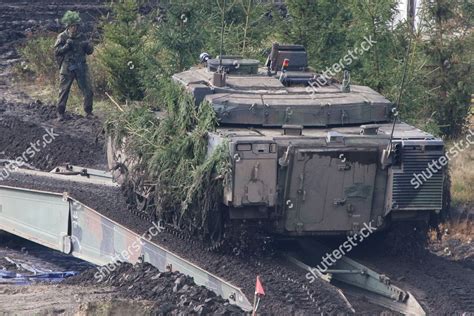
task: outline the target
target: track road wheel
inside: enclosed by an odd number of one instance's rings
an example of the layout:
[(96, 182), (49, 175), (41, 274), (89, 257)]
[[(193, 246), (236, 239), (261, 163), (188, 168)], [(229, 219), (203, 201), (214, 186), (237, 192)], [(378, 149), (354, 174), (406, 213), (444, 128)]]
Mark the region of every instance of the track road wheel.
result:
[(144, 197), (137, 193), (135, 195), (135, 200), (136, 206), (138, 211), (142, 212), (146, 212), (147, 211), (148, 203), (148, 199)]

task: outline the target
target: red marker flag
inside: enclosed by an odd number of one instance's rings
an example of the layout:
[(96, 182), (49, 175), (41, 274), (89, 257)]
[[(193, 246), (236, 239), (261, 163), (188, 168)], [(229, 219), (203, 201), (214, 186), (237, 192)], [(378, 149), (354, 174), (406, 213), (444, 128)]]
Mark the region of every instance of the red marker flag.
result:
[(257, 276), (256, 281), (256, 285), (255, 294), (258, 295), (265, 295), (265, 292), (261, 282), (259, 276)]

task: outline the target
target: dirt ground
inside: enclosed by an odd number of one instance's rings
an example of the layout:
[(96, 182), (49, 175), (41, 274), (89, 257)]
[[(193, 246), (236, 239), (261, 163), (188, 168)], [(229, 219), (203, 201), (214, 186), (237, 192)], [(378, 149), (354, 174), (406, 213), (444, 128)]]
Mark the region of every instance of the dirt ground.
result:
[(132, 265), (127, 263), (121, 263), (119, 267), (98, 284), (94, 276), (97, 272), (96, 268), (89, 269), (78, 275), (65, 280), (62, 284), (78, 284), (86, 288), (99, 286), (104, 290), (111, 286), (120, 296), (132, 299), (138, 299), (152, 302), (151, 313), (162, 314), (174, 314), (178, 313), (186, 315), (192, 314), (203, 315), (211, 314), (216, 315), (221, 315), (242, 314), (242, 310), (235, 306), (231, 305), (225, 300), (204, 287), (195, 285), (193, 279), (180, 273), (172, 272), (161, 272), (148, 263)]
[(78, 316), (87, 315), (149, 315), (152, 308), (153, 303), (145, 301), (138, 301), (122, 298), (116, 298), (120, 295), (113, 289), (101, 288), (54, 284), (55, 285), (36, 285), (28, 286), (6, 285), (0, 284), (0, 304), (1, 308), (0, 315), (74, 315)]
[(474, 270), (474, 209), (471, 207), (464, 207), (452, 211), (452, 219), (447, 223), (441, 224), (439, 228), (440, 234), (433, 231), (430, 234), (430, 242), (429, 247), (430, 251), (438, 256), (460, 264), (467, 268)]
[(2, 136), (0, 140), (0, 159), (9, 159), (14, 160), (19, 157), (26, 158), (26, 162), (34, 168), (42, 170), (49, 171), (55, 167), (67, 163), (101, 169), (105, 169), (106, 165), (104, 139), (102, 132), (103, 123), (98, 119), (88, 119), (73, 114), (70, 120), (66, 125), (56, 121), (56, 107), (48, 105), (44, 105), (39, 102), (34, 102), (29, 104), (17, 103), (0, 103), (0, 132)]
[[(65, 285), (54, 280), (47, 281), (34, 278), (29, 279), (25, 278), (0, 278), (0, 315), (117, 315), (147, 315), (154, 303), (146, 300), (133, 300), (124, 296), (117, 290), (110, 286), (99, 286), (92, 284), (86, 287), (75, 284)], [(4, 232), (0, 232), (0, 272), (7, 272), (19, 274), (23, 276), (35, 276), (34, 270), (38, 273), (73, 271), (79, 273), (90, 269), (94, 266), (84, 261), (66, 255)]]

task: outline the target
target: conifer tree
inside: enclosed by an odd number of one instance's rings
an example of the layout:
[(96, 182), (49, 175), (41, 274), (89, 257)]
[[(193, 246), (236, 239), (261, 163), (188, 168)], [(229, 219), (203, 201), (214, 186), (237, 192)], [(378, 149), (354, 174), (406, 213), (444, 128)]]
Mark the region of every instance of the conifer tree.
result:
[(427, 67), (431, 69), (430, 76), (426, 78), (425, 83), (430, 92), (429, 99), (429, 104), (442, 134), (451, 137), (460, 136), (466, 124), (466, 120), (469, 109), (470, 96), (473, 86), (473, 79), (472, 64), (474, 36), (472, 32), (472, 12), (474, 12), (474, 4), (468, 0), (453, 1), (445, 0), (422, 1), (422, 21), (421, 26), (426, 38), (423, 44), (424, 51), (429, 63)]
[(123, 0), (115, 2), (111, 5), (112, 13), (112, 20), (103, 22), (103, 31), (104, 43), (99, 55), (100, 60), (107, 72), (108, 81), (114, 95), (122, 101), (127, 100), (142, 100), (144, 93), (140, 78), (140, 73), (143, 63), (144, 38), (147, 31), (148, 25), (144, 18), (139, 13), (140, 2), (136, 0)]

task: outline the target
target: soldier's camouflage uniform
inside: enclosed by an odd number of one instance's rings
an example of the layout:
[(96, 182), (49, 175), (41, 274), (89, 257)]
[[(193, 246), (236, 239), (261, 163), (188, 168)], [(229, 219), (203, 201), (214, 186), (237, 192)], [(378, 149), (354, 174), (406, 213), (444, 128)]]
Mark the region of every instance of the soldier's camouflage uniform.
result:
[(57, 107), (58, 113), (63, 116), (68, 98), (72, 83), (75, 79), (84, 97), (84, 111), (88, 114), (92, 114), (93, 104), (93, 92), (88, 67), (86, 63), (86, 55), (92, 54), (93, 50), (92, 44), (82, 34), (78, 34), (74, 37), (71, 37), (67, 29), (58, 35), (55, 45), (55, 54), (60, 66), (60, 90)]

